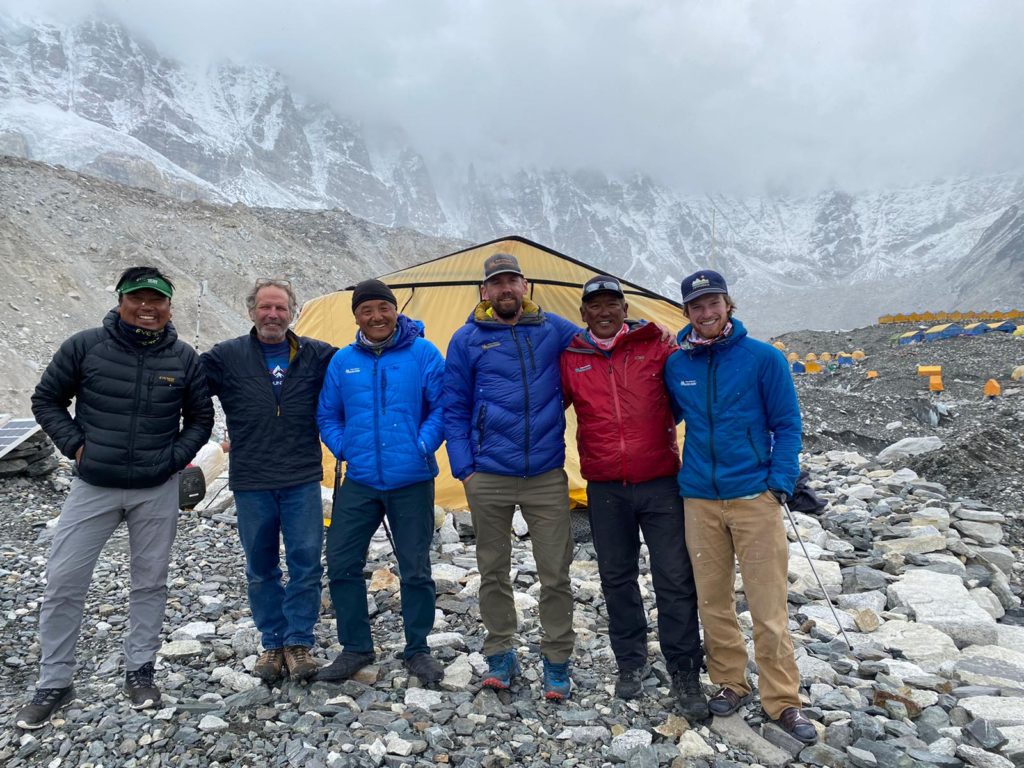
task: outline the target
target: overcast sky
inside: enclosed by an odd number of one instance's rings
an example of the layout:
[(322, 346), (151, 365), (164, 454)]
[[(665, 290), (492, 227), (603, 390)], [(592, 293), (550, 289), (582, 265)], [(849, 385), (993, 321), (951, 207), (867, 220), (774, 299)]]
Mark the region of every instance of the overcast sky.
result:
[[(1014, 0), (902, 0), (699, 2), (674, 0), (242, 0), (107, 0), (103, 7), (173, 58), (194, 62), (226, 57), (270, 65), (286, 73), (296, 90), (319, 95), (353, 118), (397, 122), (428, 157), (442, 152), (535, 167), (593, 168), (618, 174), (639, 170), (687, 191), (718, 192), (811, 191), (832, 183), (854, 190), (969, 173), (1013, 171), (1024, 168), (1024, 3)], [(93, 0), (0, 0), (0, 8), (49, 13), (68, 19), (95, 10)]]

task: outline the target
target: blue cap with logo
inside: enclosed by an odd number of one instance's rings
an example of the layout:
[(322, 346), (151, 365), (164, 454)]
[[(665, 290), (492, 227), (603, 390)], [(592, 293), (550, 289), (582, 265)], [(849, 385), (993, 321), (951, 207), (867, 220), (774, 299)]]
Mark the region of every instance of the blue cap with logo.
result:
[(725, 279), (717, 272), (710, 270), (702, 270), (688, 276), (681, 281), (682, 302), (685, 304), (701, 296), (709, 294), (729, 294)]

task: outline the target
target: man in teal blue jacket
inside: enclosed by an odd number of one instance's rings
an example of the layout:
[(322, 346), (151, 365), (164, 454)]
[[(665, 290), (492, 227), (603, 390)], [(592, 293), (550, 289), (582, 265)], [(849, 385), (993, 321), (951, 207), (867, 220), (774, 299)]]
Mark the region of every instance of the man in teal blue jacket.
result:
[(678, 334), (679, 349), (666, 361), (665, 378), (676, 415), (687, 423), (679, 485), (684, 501), (685, 535), (696, 582), (709, 676), (719, 688), (707, 705), (713, 715), (729, 716), (750, 698), (751, 688), (746, 676), (747, 650), (738, 624), (733, 587), (737, 559), (754, 625), (754, 642), (763, 710), (787, 732), (805, 744), (817, 741), (817, 730), (800, 709), (799, 674), (788, 629), (787, 595), (788, 545), (780, 506), (792, 492), (798, 476), (802, 429), (799, 404), (786, 361), (778, 349), (749, 337), (742, 323), (732, 315), (735, 307), (721, 274), (704, 269), (682, 280), (683, 311), (691, 323)]
[(396, 300), (390, 288), (375, 279), (359, 283), (353, 291), (353, 312), (359, 328), (355, 342), (337, 352), (330, 365), (320, 397), (318, 416), (321, 438), (337, 459), (346, 462), (345, 478), (337, 497), (327, 537), (326, 554), (330, 589), (342, 652), (317, 677), (329, 681), (346, 680), (375, 658), (367, 607), (364, 570), (369, 542), (386, 514), (392, 531), (400, 575), (402, 612), (406, 643), (404, 654), (406, 668), (424, 683), (440, 683), (444, 670), (428, 650), (427, 637), (434, 622), (435, 596), (429, 553), (433, 532), (434, 479), (439, 471), (434, 456), (443, 440), (441, 397), (445, 362), (437, 348), (423, 337), (423, 324), (398, 313)]

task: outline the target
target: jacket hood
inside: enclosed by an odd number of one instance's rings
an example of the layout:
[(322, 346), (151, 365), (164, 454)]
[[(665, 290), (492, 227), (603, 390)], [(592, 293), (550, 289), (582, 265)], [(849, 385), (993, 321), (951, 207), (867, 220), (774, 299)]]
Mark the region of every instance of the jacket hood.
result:
[(728, 337), (712, 345), (694, 345), (688, 339), (692, 329), (692, 324), (688, 324), (677, 334), (676, 341), (682, 351), (697, 353), (707, 350), (713, 347), (729, 346), (737, 341), (747, 335), (745, 327), (738, 318), (734, 317), (730, 319), (733, 327), (732, 332)]
[[(505, 326), (509, 325), (494, 318), (490, 301), (486, 300), (480, 302), (467, 319), (466, 324), (474, 322), (482, 325), (495, 326)], [(524, 297), (522, 305), (522, 313), (517, 324), (539, 323), (543, 320), (544, 314), (543, 310), (531, 300)]]
[[(124, 339), (122, 335), (118, 330), (117, 323), (120, 317), (119, 313), (116, 307), (109, 311), (104, 317), (102, 323), (104, 328), (114, 339), (127, 348), (132, 348), (129, 342)], [(168, 321), (163, 338), (158, 342), (150, 346), (146, 347), (146, 351), (162, 349), (174, 343), (177, 339), (177, 332), (172, 322)]]
[[(396, 349), (412, 344), (415, 339), (419, 337), (425, 337), (425, 326), (421, 321), (407, 317), (403, 314), (399, 314), (396, 327), (396, 334), (394, 342), (383, 350), (386, 351)], [(358, 343), (358, 329), (356, 336), (351, 345), (361, 349), (366, 349)]]

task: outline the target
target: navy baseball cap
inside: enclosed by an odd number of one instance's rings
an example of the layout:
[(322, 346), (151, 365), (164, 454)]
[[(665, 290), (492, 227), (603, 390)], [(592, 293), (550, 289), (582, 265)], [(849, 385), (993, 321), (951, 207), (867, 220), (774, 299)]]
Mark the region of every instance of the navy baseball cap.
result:
[(685, 304), (701, 296), (709, 294), (729, 294), (725, 279), (717, 272), (710, 270), (702, 270), (688, 276), (681, 281), (682, 302)]

